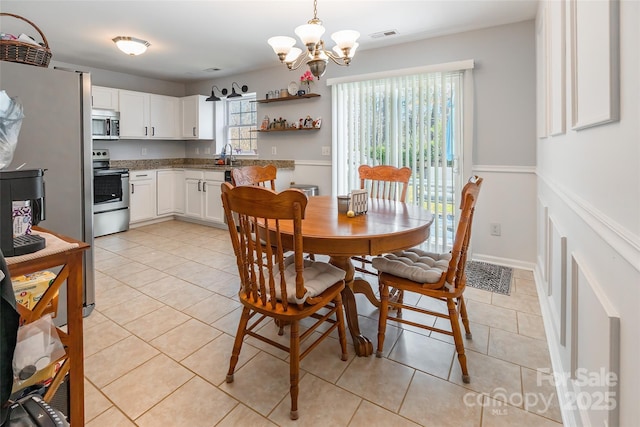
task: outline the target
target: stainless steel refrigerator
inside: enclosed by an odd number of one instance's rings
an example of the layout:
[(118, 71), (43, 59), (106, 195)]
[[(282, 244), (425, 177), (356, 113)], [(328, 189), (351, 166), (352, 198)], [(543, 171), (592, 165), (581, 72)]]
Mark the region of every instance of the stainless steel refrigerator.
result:
[[(44, 168), (46, 219), (40, 223), (43, 228), (87, 242), (93, 247), (92, 212), (93, 197), (91, 152), (92, 148), (91, 129), (91, 81), (90, 74), (46, 68), (0, 61), (0, 90), (5, 90), (9, 97), (17, 97), (23, 105), (24, 116), (13, 161), (6, 170), (12, 170), (24, 164), (23, 169)], [(89, 249), (84, 255), (84, 315), (88, 316), (93, 309), (95, 300), (93, 250)], [(58, 314), (54, 322), (58, 325), (66, 324), (66, 286), (61, 289)]]

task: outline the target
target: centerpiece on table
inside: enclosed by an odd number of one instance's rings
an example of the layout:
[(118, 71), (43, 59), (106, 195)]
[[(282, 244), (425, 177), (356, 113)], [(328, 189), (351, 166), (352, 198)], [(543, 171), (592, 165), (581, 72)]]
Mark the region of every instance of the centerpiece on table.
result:
[(303, 88), (304, 88), (306, 94), (310, 94), (311, 93), (310, 86), (313, 81), (314, 81), (314, 77), (308, 69), (300, 78), (301, 86)]

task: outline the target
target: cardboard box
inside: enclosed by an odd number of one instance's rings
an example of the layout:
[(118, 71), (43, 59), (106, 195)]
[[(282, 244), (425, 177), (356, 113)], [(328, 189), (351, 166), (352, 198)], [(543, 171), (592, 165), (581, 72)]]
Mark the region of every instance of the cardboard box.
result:
[[(44, 293), (55, 279), (57, 275), (49, 271), (40, 271), (37, 272), (11, 278), (17, 302), (29, 309), (33, 309)], [(53, 311), (57, 311), (57, 307), (55, 307)]]

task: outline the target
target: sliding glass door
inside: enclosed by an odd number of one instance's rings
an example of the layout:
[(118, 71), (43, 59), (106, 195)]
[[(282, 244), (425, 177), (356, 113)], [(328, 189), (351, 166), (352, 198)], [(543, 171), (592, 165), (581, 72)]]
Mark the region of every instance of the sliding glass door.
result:
[(461, 183), (458, 165), (462, 149), (462, 72), (436, 72), (356, 82), (340, 83), (333, 86), (334, 136), (337, 193), (344, 194), (359, 187), (357, 168), (360, 164), (406, 166), (413, 170), (406, 202), (420, 205), (432, 212), (435, 218), (429, 241), (425, 245), (431, 250), (442, 252), (450, 250), (457, 222), (459, 198)]

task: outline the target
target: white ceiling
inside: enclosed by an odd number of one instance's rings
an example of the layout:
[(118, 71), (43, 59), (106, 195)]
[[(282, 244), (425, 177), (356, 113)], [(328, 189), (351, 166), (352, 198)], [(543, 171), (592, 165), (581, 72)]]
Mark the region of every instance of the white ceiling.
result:
[[(1, 11), (22, 16), (36, 24), (46, 37), (55, 61), (63, 62), (179, 82), (210, 79), (272, 66), (278, 62), (277, 57), (266, 41), (270, 36), (287, 35), (296, 38), (294, 28), (313, 18), (313, 0), (270, 1), (266, 0), (219, 0), (181, 1), (177, 0), (109, 1), (87, 0), (62, 1), (2, 0)], [(535, 17), (538, 0), (318, 0), (317, 13), (326, 28), (324, 39), (329, 48), (334, 47), (329, 35), (337, 30), (354, 29), (361, 33), (359, 51), (443, 35), (531, 19)], [(144, 55), (128, 57), (117, 49), (111, 39), (117, 36), (131, 36), (149, 41), (151, 45)], [(0, 31), (12, 33), (24, 32), (41, 41), (37, 31), (22, 21), (5, 16), (0, 18)], [(372, 39), (372, 34), (396, 29), (397, 35)], [(221, 71), (205, 71), (218, 67)]]

